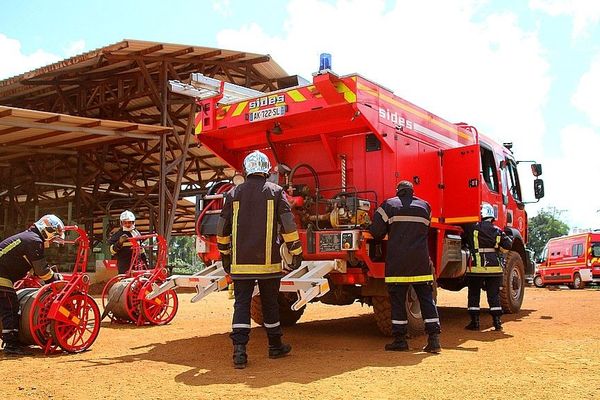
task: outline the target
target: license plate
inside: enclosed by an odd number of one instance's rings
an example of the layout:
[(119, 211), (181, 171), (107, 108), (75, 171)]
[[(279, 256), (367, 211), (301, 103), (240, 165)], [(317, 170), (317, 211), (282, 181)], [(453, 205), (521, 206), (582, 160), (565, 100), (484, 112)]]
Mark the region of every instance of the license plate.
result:
[(286, 111), (286, 106), (286, 105), (269, 108), (263, 109), (249, 113), (249, 121), (253, 122), (270, 119), (284, 115)]

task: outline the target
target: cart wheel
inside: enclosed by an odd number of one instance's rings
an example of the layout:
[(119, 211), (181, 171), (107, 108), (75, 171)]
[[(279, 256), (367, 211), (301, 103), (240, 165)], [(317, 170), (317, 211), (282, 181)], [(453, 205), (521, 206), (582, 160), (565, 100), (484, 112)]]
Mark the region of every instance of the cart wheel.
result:
[(67, 298), (61, 306), (61, 313), (68, 314), (69, 322), (55, 320), (50, 323), (50, 331), (56, 343), (64, 350), (70, 353), (77, 353), (87, 350), (94, 342), (98, 335), (100, 327), (100, 313), (99, 308), (93, 298), (86, 294), (80, 293), (74, 293)]
[(144, 316), (142, 310), (142, 302), (139, 297), (141, 291), (148, 279), (145, 273), (144, 275), (140, 275), (132, 279), (132, 280), (126, 287), (123, 294), (126, 299), (126, 306), (127, 312), (131, 320), (139, 326), (144, 325), (147, 321)]
[[(106, 309), (108, 302), (108, 298), (111, 288), (117, 283), (124, 279), (125, 279), (125, 275), (116, 275), (107, 282), (103, 289), (102, 294), (102, 305), (104, 310)], [(110, 310), (107, 314), (111, 321), (112, 322), (121, 324), (125, 324), (131, 322), (127, 320), (116, 316)]]
[(51, 321), (49, 320), (48, 315), (51, 306), (58, 292), (61, 290), (65, 283), (63, 282), (53, 282), (53, 283), (43, 286), (36, 295), (29, 311), (29, 315), (21, 317), (27, 317), (29, 320), (31, 334), (35, 343), (36, 344), (44, 349), (50, 348), (53, 344), (53, 339), (50, 333), (49, 325)]
[[(142, 302), (142, 311), (146, 320), (155, 325), (163, 325), (172, 321), (178, 310), (178, 298), (176, 293), (173, 289), (166, 292), (151, 300), (144, 299)], [(145, 294), (150, 293), (150, 290), (144, 289)]]

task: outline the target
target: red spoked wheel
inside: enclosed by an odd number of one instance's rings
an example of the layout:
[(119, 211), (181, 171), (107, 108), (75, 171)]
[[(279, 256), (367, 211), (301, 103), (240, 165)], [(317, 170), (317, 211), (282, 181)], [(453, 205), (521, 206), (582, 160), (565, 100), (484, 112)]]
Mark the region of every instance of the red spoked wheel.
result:
[(142, 309), (142, 305), (143, 301), (140, 300), (140, 292), (148, 280), (149, 274), (145, 273), (132, 278), (132, 281), (127, 284), (123, 294), (126, 298), (126, 304), (127, 312), (131, 320), (139, 326), (143, 325), (147, 322), (144, 317)]
[(142, 304), (142, 311), (145, 319), (152, 324), (157, 325), (162, 325), (167, 324), (173, 320), (178, 310), (178, 298), (176, 293), (174, 290), (170, 290), (162, 294), (151, 300), (146, 300), (145, 296), (151, 292), (149, 285), (146, 285), (144, 297)]
[(57, 294), (65, 284), (65, 282), (55, 282), (51, 284), (43, 286), (36, 295), (30, 310), (29, 315), (30, 331), (35, 343), (47, 351), (52, 345), (53, 339), (51, 335), (51, 330), (49, 326), (51, 321), (48, 317), (51, 306)]
[[(105, 311), (110, 301), (109, 297), (110, 289), (117, 283), (121, 281), (126, 278), (124, 275), (116, 275), (108, 281), (103, 289), (102, 294), (102, 306)], [(107, 314), (111, 321), (116, 323), (125, 324), (131, 322), (126, 319), (116, 316), (114, 312), (108, 310)]]
[(93, 298), (86, 294), (78, 292), (75, 292), (65, 299), (59, 310), (69, 321), (53, 320), (50, 324), (50, 331), (55, 342), (64, 350), (70, 353), (77, 353), (87, 350), (94, 342), (98, 335), (100, 327), (100, 313), (99, 308)]

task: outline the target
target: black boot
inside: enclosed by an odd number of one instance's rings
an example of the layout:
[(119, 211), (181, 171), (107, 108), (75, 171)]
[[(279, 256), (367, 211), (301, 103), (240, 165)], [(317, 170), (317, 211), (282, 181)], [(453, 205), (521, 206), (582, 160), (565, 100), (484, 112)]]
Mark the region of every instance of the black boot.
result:
[(5, 342), (3, 346), (3, 353), (6, 355), (12, 355), (21, 356), (30, 355), (32, 354), (28, 348), (17, 341), (14, 342), (12, 341), (8, 342)]
[(393, 342), (385, 345), (385, 350), (388, 351), (406, 351), (410, 349), (406, 340), (406, 336), (405, 335), (403, 336), (397, 336), (395, 337)]
[(292, 347), (291, 345), (282, 343), (281, 336), (275, 337), (269, 337), (269, 348), (268, 352), (269, 358), (274, 359), (284, 357), (291, 351)]
[(493, 316), (493, 325), (495, 330), (498, 331), (502, 331), (502, 324), (500, 316)]
[(423, 351), (431, 353), (436, 353), (434, 354), (440, 353), (441, 349), (440, 343), (439, 340), (439, 334), (435, 333), (433, 334), (429, 334), (428, 339), (427, 345), (423, 348)]
[(465, 329), (470, 330), (476, 331), (480, 330), (480, 320), (479, 315), (477, 315), (471, 314), (471, 321), (466, 327), (465, 325)]
[(242, 369), (246, 367), (247, 363), (246, 345), (234, 345), (233, 359), (234, 367), (234, 368), (238, 369)]

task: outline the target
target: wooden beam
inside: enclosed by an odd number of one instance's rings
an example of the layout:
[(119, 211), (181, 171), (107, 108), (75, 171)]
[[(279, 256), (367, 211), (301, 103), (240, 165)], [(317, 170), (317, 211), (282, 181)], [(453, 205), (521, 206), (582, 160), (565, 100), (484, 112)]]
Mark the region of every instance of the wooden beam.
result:
[(0, 153), (23, 152), (35, 153), (44, 154), (51, 154), (74, 155), (78, 155), (77, 151), (64, 149), (53, 148), (38, 146), (33, 146), (11, 145), (2, 145), (0, 148)]

